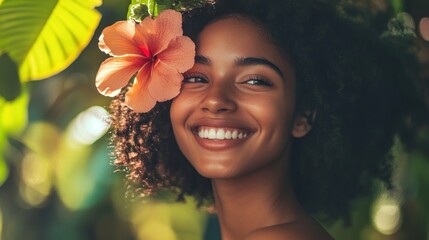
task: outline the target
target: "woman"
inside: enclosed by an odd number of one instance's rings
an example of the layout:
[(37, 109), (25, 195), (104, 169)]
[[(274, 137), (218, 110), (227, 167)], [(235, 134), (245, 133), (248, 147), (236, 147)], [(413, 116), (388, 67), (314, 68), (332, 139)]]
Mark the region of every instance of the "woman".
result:
[(365, 12), (351, 6), (311, 0), (291, 1), (249, 1), (229, 0), (216, 3), (184, 13), (184, 31), (196, 44), (195, 64), (185, 72), (180, 94), (171, 101), (159, 103), (147, 113), (137, 113), (124, 103), (126, 88), (112, 104), (113, 142), (117, 165), (127, 171), (129, 182), (137, 188), (136, 193), (150, 194), (166, 189), (176, 192), (181, 200), (184, 195), (193, 195), (202, 204), (209, 204), (212, 200), (220, 222), (222, 239), (333, 239), (311, 216), (317, 216), (323, 220), (349, 217), (351, 200), (368, 193), (374, 178), (379, 179), (389, 186), (392, 169), (389, 151), (392, 145), (394, 135), (403, 128), (410, 104), (420, 104), (419, 100), (410, 97), (413, 90), (413, 78), (403, 67), (401, 47), (407, 38), (391, 35), (383, 29), (369, 29)]
[(295, 74), (292, 65), (269, 40), (269, 36), (257, 22), (240, 15), (230, 15), (208, 24), (199, 35), (197, 42), (197, 55), (194, 67), (186, 73), (181, 93), (173, 101), (170, 111), (171, 120), (177, 143), (185, 156), (201, 175), (211, 179), (215, 205), (222, 231), (222, 239), (295, 239), (330, 239), (326, 233), (306, 214), (297, 201), (287, 172), (290, 155), (292, 137), (303, 137), (310, 129), (309, 120), (295, 109)]

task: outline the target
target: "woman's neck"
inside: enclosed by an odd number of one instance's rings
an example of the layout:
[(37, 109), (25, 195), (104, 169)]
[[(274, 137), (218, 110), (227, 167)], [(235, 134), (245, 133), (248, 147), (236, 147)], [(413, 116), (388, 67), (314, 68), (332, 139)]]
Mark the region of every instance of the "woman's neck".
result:
[(296, 199), (291, 185), (289, 181), (285, 179), (287, 168), (287, 161), (282, 160), (260, 169), (247, 175), (231, 179), (213, 179), (212, 183), (215, 201), (215, 205), (221, 227), (222, 239), (227, 240), (244, 239), (244, 237), (253, 231), (262, 228), (295, 221), (304, 214)]

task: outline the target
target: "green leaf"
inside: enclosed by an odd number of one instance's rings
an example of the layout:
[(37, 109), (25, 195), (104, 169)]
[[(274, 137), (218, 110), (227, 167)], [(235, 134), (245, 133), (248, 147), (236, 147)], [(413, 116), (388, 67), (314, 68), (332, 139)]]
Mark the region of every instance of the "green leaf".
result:
[(18, 67), (9, 56), (8, 54), (4, 54), (0, 56), (0, 96), (9, 101), (13, 100), (20, 95), (21, 87), (18, 72)]
[(131, 2), (129, 6), (127, 15), (127, 19), (132, 20), (139, 22), (143, 19), (148, 16), (156, 17), (158, 14), (158, 5), (156, 0), (131, 0)]
[(6, 163), (5, 159), (3, 158), (2, 151), (0, 151), (0, 185), (1, 187), (6, 180), (9, 174), (9, 169), (7, 164)]
[(102, 15), (92, 8), (101, 5), (101, 0), (43, 0), (39, 1), (31, 0), (4, 0), (0, 7), (0, 49), (9, 53), (11, 57), (19, 66), (19, 71), (21, 82), (46, 78), (64, 69), (72, 63), (87, 45), (91, 39)]
[(404, 11), (404, 4), (403, 0), (391, 0), (391, 3), (393, 8), (395, 12), (395, 13), (399, 13)]
[(196, 8), (202, 7), (209, 3), (211, 1), (205, 0), (159, 0), (159, 4), (162, 5), (168, 5), (165, 2), (169, 1), (172, 9), (179, 10), (190, 10)]
[(131, 4), (129, 6), (127, 15), (127, 19), (132, 20), (139, 22), (144, 18), (148, 16), (156, 17), (159, 13), (167, 9), (171, 9), (179, 11), (183, 11), (190, 10), (195, 8), (202, 7), (211, 1), (205, 0), (131, 0)]
[[(4, 158), (4, 154), (6, 147), (5, 147), (7, 143), (7, 137), (4, 129), (2, 125), (0, 123), (0, 188), (2, 185), (6, 180), (9, 174), (9, 170), (5, 160)], [(0, 112), (1, 110), (1, 104), (0, 106)]]
[(137, 22), (141, 22), (145, 17), (149, 16), (149, 10), (146, 4), (130, 4), (128, 9), (127, 18), (129, 20), (133, 20)]
[(4, 154), (7, 149), (7, 135), (16, 135), (22, 132), (22, 131), (27, 124), (27, 112), (29, 97), (28, 93), (26, 88), (23, 88), (21, 95), (13, 101), (7, 101), (1, 98), (0, 99), (0, 187), (6, 180), (9, 174), (9, 168), (4, 158)]
[(27, 124), (28, 120), (28, 111), (29, 95), (27, 89), (23, 88), (21, 95), (13, 101), (8, 102), (0, 98), (0, 125), (2, 126), (2, 130), (5, 134), (12, 135), (18, 135), (24, 129)]

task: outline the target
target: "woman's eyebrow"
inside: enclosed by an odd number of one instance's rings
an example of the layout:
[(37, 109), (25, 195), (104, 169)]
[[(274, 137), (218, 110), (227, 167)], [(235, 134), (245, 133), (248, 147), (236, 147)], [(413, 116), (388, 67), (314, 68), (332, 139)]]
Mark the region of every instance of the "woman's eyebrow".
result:
[[(235, 64), (238, 66), (245, 66), (262, 65), (266, 66), (272, 69), (277, 73), (284, 79), (284, 75), (280, 69), (280, 68), (270, 61), (264, 58), (250, 57), (240, 57), (235, 60)], [(211, 60), (205, 56), (197, 55), (195, 57), (195, 63), (198, 64), (207, 65), (211, 65)]]
[(208, 58), (200, 55), (196, 55), (195, 58), (195, 63), (206, 65), (211, 65), (211, 60)]
[(280, 68), (270, 61), (266, 59), (262, 58), (252, 57), (245, 57), (247, 58), (242, 57), (244, 58), (239, 58), (235, 61), (237, 66), (245, 66), (260, 65), (264, 65), (272, 69), (276, 72), (283, 78), (284, 78), (284, 76)]

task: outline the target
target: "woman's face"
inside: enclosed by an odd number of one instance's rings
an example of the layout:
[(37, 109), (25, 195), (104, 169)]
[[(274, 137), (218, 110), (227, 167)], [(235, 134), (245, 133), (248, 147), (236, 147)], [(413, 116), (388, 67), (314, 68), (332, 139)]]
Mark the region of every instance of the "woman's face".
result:
[(201, 175), (210, 178), (232, 178), (248, 174), (268, 166), (287, 161), (291, 136), (294, 135), (295, 87), (295, 79), (294, 70), (290, 63), (268, 39), (267, 34), (251, 20), (235, 17), (229, 17), (214, 22), (209, 25), (200, 33), (197, 44), (197, 52), (195, 65), (186, 73), (181, 92), (173, 101), (171, 108), (171, 119), (175, 136), (181, 151)]

